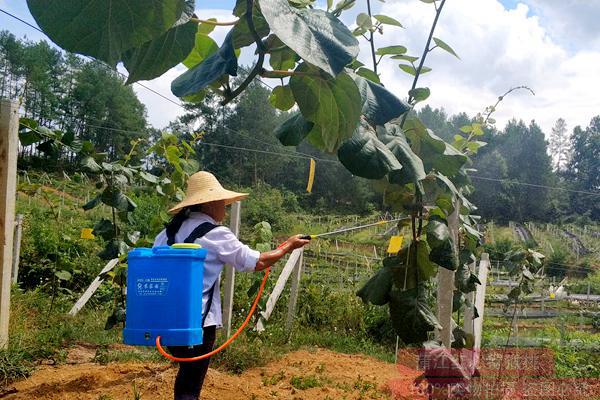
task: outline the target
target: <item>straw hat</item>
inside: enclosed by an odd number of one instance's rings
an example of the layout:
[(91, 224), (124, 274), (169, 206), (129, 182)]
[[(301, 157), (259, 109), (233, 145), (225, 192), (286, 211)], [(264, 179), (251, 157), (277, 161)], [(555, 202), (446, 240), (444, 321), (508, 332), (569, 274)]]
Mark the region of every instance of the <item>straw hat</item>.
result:
[(224, 200), (226, 205), (245, 198), (249, 194), (245, 193), (240, 193), (224, 189), (214, 175), (205, 171), (201, 171), (192, 175), (188, 180), (186, 196), (182, 201), (169, 210), (169, 213), (175, 214), (183, 208), (189, 206), (201, 204), (214, 201)]

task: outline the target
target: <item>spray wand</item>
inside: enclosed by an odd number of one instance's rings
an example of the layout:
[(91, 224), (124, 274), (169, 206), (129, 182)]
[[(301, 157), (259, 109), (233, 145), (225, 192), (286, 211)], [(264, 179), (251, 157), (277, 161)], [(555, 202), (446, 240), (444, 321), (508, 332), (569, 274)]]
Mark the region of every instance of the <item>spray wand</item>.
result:
[(410, 217), (405, 217), (401, 218), (387, 220), (383, 220), (373, 223), (358, 226), (347, 228), (337, 230), (318, 234), (302, 235), (300, 239), (310, 240), (321, 237), (326, 236), (340, 234), (356, 230), (362, 229), (373, 226), (384, 225), (389, 223), (401, 221), (410, 219)]

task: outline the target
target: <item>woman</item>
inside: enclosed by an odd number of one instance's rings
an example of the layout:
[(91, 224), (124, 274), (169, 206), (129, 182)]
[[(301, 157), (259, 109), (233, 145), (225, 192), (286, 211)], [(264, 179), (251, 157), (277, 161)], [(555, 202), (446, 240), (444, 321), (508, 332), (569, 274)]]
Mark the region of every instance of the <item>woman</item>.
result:
[[(153, 246), (167, 245), (183, 242), (196, 242), (208, 251), (204, 264), (203, 301), (203, 344), (191, 347), (181, 346), (170, 346), (169, 350), (174, 356), (188, 358), (212, 352), (215, 339), (216, 329), (222, 327), (221, 303), (219, 285), (221, 272), (225, 263), (242, 272), (256, 272), (261, 271), (276, 262), (286, 254), (307, 244), (308, 240), (301, 239), (299, 235), (290, 237), (282, 246), (275, 250), (261, 253), (248, 247), (239, 241), (229, 228), (218, 225), (225, 219), (225, 206), (244, 198), (248, 195), (224, 189), (215, 177), (210, 173), (202, 171), (190, 176), (186, 197), (168, 212), (175, 214), (164, 230), (157, 235)], [(174, 400), (198, 400), (209, 363), (210, 357), (201, 361), (180, 363), (174, 389)]]

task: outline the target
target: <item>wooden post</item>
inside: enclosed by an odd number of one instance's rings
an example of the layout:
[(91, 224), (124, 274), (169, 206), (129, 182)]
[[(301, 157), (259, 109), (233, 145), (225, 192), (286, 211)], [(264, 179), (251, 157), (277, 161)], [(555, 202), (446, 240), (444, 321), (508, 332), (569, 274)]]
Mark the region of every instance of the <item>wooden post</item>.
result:
[(296, 308), (301, 277), (303, 270), (304, 258), (302, 252), (292, 272), (292, 278), (289, 301), (288, 306), (288, 311), (287, 315), (285, 328), (287, 332), (291, 331), (296, 312)]
[[(451, 349), (452, 323), (452, 309), (454, 289), (454, 282), (455, 272), (442, 267), (438, 269), (437, 284), (438, 282), (437, 293), (437, 317), (442, 329), (436, 331), (436, 336), (446, 348)], [(458, 234), (459, 214), (461, 205), (459, 199), (454, 202), (454, 211), (448, 218), (448, 226), (453, 239), (453, 250), (456, 256), (458, 255)]]
[(20, 249), (22, 233), (23, 214), (17, 214), (15, 222), (15, 227), (13, 247), (12, 273), (12, 283), (17, 285), (18, 281), (18, 277), (20, 254)]
[(6, 348), (8, 344), (8, 337), (12, 264), (16, 191), (16, 180), (18, 148), (19, 105), (18, 101), (0, 100), (0, 265), (2, 269), (0, 275), (0, 349)]
[[(223, 322), (227, 337), (229, 337), (231, 333), (232, 317), (233, 299), (235, 282), (235, 271), (232, 266), (226, 264), (225, 269), (224, 291), (223, 304)], [(232, 204), (230, 215), (230, 228), (234, 235), (239, 236), (241, 209), (241, 202), (238, 201)]]

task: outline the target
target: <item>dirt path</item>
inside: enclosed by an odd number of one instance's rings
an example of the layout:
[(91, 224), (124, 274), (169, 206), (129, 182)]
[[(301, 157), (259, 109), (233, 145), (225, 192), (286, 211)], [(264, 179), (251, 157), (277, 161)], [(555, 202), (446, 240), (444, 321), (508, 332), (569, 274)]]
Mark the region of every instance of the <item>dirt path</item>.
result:
[[(402, 386), (409, 385), (416, 374), (410, 370), (399, 370), (395, 365), (386, 363), (367, 356), (342, 354), (321, 349), (295, 351), (263, 367), (250, 369), (239, 375), (232, 375), (212, 369), (208, 373), (203, 392), (203, 400), (280, 399), (349, 399), (391, 399), (390, 382), (396, 391), (404, 392)], [(111, 400), (134, 399), (133, 390), (134, 383), (144, 400), (170, 399), (176, 371), (175, 366), (160, 364), (126, 363), (103, 365), (95, 364), (78, 355), (74, 364), (55, 366), (43, 366), (28, 379), (12, 385), (18, 391), (3, 398), (9, 400), (41, 399), (46, 400)], [(396, 397), (416, 400), (417, 397)]]

